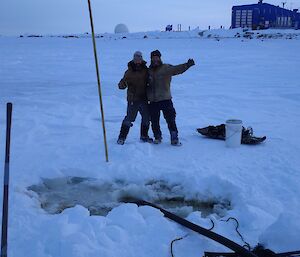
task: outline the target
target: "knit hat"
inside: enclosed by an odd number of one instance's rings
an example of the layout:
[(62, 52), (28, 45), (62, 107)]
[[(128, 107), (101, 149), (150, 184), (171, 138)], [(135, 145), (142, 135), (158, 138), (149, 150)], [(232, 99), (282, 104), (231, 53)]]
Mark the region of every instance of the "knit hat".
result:
[(138, 51), (137, 50), (134, 54), (133, 58), (134, 60), (137, 59), (143, 59), (142, 52)]
[(159, 50), (154, 50), (156, 51), (152, 51), (151, 54), (151, 58), (155, 56), (161, 57), (161, 54)]

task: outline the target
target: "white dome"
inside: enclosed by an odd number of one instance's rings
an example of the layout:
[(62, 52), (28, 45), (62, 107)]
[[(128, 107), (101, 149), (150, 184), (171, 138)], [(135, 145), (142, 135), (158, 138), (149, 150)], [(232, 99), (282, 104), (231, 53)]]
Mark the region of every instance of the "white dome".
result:
[(113, 32), (118, 33), (129, 33), (128, 27), (124, 24), (118, 24), (117, 26), (116, 24), (115, 31)]

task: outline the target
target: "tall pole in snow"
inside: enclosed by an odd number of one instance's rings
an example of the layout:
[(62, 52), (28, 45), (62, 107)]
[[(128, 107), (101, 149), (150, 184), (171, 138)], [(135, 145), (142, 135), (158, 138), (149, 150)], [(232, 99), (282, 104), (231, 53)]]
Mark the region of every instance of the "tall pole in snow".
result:
[(6, 136), (6, 147), (5, 156), (4, 175), (4, 179), (3, 200), (2, 221), (2, 227), (1, 248), (1, 257), (7, 257), (7, 247), (8, 225), (8, 211), (9, 189), (9, 172), (10, 150), (10, 143), (11, 131), (12, 109), (12, 103), (7, 103), (7, 115)]
[(108, 156), (108, 148), (106, 136), (105, 120), (104, 115), (104, 111), (102, 97), (101, 86), (100, 79), (100, 75), (98, 61), (97, 53), (95, 36), (93, 19), (92, 12), (92, 10), (90, 0), (88, 0), (88, 4), (90, 17), (90, 21), (92, 34), (92, 38), (94, 51), (95, 62), (96, 68), (97, 81), (98, 85), (98, 90), (100, 103), (100, 107), (102, 122), (103, 134), (104, 138), (105, 154), (106, 158), (106, 162), (108, 162), (109, 161)]

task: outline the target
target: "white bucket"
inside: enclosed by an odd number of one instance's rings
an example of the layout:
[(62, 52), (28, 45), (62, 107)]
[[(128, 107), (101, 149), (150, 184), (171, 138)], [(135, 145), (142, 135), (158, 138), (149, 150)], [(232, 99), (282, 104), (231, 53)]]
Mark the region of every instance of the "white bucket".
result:
[(226, 121), (226, 146), (231, 148), (233, 147), (237, 147), (241, 145), (242, 129), (242, 121), (240, 120), (236, 120), (232, 119)]

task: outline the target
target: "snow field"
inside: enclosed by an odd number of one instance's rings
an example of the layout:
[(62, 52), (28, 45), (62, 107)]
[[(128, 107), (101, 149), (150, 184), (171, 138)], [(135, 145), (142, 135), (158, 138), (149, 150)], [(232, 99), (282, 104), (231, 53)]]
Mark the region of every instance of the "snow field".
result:
[[(241, 233), (252, 246), (260, 242), (276, 251), (298, 250), (300, 246), (296, 236), (300, 233), (299, 218), (299, 164), (300, 140), (298, 136), (300, 95), (300, 77), (298, 69), (300, 59), (299, 40), (257, 40), (239, 39), (203, 40), (196, 38), (162, 39), (97, 40), (99, 53), (109, 147), (110, 163), (105, 163), (95, 71), (90, 39), (37, 38), (1, 38), (0, 39), (0, 143), (0, 163), (4, 161), (5, 102), (14, 102), (11, 165), (9, 256), (17, 256), (73, 256), (77, 257), (86, 256), (170, 256), (170, 242), (175, 238), (189, 234), (187, 238), (175, 243), (175, 256), (200, 256), (203, 251), (226, 250), (213, 242), (186, 230), (163, 217), (159, 211), (146, 207), (138, 207), (132, 204), (124, 204), (115, 208), (106, 216), (89, 216), (89, 211), (81, 206), (69, 209), (55, 216), (41, 210), (37, 195), (26, 189), (31, 185), (41, 183), (41, 178), (54, 179), (70, 176), (87, 177), (110, 182), (121, 180), (129, 184), (142, 185), (152, 180), (182, 185), (185, 197), (228, 199), (232, 202), (232, 210), (228, 210), (224, 219), (233, 216), (239, 220)], [(148, 62), (150, 52), (159, 48), (166, 63), (179, 64), (192, 57), (197, 64), (184, 74), (173, 79), (172, 89), (182, 147), (171, 148), (167, 128), (162, 118), (163, 144), (158, 146), (139, 143), (139, 117), (135, 123), (124, 146), (117, 145), (116, 140), (126, 109), (125, 92), (118, 90), (117, 85), (134, 51), (141, 50)], [(224, 142), (205, 139), (196, 132), (196, 128), (223, 123), (230, 118), (238, 118), (243, 120), (245, 126), (251, 125), (256, 135), (267, 135), (266, 143), (256, 147), (242, 146), (237, 149), (226, 149)], [(216, 215), (210, 215), (216, 225), (214, 230), (243, 245), (236, 232), (234, 223), (225, 223)], [(212, 224), (197, 211), (188, 215), (189, 220), (209, 228)]]

